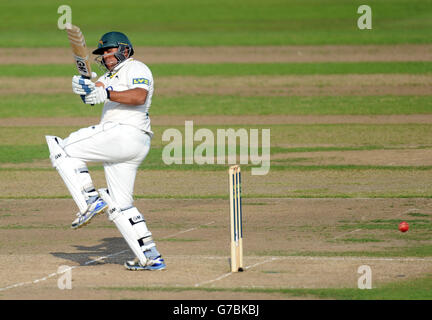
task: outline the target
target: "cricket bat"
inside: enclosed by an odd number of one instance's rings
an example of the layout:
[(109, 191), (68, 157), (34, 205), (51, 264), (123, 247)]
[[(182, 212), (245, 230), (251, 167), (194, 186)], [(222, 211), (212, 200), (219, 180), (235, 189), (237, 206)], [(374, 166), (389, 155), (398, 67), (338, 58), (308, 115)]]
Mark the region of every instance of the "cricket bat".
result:
[(86, 78), (90, 79), (92, 76), (91, 66), (89, 60), (88, 50), (86, 44), (85, 39), (79, 27), (70, 24), (66, 28), (68, 36), (71, 46), (74, 58), (79, 74)]

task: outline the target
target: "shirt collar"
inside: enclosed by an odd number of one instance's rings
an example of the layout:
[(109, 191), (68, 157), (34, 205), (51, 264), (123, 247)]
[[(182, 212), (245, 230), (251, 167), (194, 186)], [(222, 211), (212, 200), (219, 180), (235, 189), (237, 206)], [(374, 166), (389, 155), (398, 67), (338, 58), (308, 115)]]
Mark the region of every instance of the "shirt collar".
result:
[(111, 78), (117, 73), (118, 73), (118, 72), (128, 61), (132, 61), (133, 59), (134, 58), (129, 58), (123, 61), (114, 68), (113, 70), (108, 72), (107, 76)]
[(134, 58), (129, 58), (123, 61), (119, 64), (113, 69), (113, 72), (116, 72), (126, 64), (127, 62), (132, 60)]

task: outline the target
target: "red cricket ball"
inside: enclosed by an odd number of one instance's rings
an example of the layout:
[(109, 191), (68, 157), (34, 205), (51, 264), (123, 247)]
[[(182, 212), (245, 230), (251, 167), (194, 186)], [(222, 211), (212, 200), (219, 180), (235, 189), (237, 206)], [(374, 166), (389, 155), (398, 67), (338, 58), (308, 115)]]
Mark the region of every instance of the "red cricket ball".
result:
[(405, 232), (409, 230), (409, 224), (406, 222), (404, 221), (399, 224), (399, 229), (401, 232)]

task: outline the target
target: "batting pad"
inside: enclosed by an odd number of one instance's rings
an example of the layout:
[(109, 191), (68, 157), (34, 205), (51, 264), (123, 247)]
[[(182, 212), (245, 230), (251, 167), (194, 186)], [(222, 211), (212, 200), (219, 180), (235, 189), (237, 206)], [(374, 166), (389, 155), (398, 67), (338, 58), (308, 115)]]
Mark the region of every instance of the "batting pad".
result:
[(155, 246), (151, 233), (148, 229), (144, 218), (137, 208), (133, 207), (126, 210), (121, 210), (108, 194), (107, 189), (99, 189), (98, 191), (100, 196), (108, 205), (108, 216), (111, 221), (113, 221), (132, 251), (143, 266), (147, 264), (147, 259), (144, 252), (149, 250)]
[(89, 174), (83, 169), (86, 168), (85, 163), (77, 159), (72, 158), (67, 155), (61, 145), (62, 139), (55, 136), (46, 136), (46, 140), (50, 151), (50, 157), (53, 167), (55, 167), (60, 175), (73, 198), (81, 213), (86, 212), (88, 206), (86, 200), (85, 189), (93, 185)]

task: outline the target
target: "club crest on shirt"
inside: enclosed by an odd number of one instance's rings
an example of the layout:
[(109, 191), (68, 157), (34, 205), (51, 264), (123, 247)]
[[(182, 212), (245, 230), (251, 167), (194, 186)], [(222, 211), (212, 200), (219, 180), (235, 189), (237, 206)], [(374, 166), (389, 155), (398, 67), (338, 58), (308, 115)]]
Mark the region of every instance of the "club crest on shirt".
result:
[(147, 79), (145, 78), (133, 78), (133, 84), (144, 84), (149, 85), (150, 83), (151, 82)]

